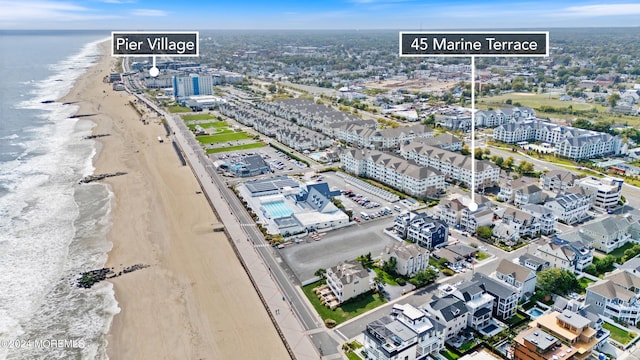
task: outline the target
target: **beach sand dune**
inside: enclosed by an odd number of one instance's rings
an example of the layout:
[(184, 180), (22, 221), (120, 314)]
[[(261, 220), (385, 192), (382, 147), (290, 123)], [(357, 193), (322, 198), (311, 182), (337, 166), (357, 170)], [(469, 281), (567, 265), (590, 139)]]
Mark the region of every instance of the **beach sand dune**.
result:
[(135, 98), (126, 93), (114, 91), (101, 80), (108, 75), (116, 61), (110, 57), (103, 57), (99, 64), (84, 75), (64, 101), (77, 101), (81, 108), (79, 113), (97, 113), (89, 119), (97, 123), (93, 133), (110, 133), (111, 136), (100, 138), (100, 150), (95, 160), (96, 173), (124, 171), (127, 175), (106, 179), (115, 195), (109, 239), (113, 244), (106, 266), (118, 268), (140, 263), (152, 265), (145, 269), (130, 273), (112, 280), (121, 311), (114, 319), (108, 338), (108, 355), (113, 359), (289, 359), (284, 346), (240, 263), (222, 232), (212, 232), (211, 224), (218, 222), (204, 195), (196, 193), (200, 189), (196, 179), (188, 166), (181, 165), (170, 142), (158, 143), (157, 136), (165, 136), (164, 126), (154, 121), (145, 126), (130, 102)]

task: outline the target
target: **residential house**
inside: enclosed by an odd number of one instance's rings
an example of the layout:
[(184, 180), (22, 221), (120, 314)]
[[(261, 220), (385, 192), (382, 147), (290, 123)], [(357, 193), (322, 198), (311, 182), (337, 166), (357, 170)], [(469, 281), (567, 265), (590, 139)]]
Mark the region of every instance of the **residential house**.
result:
[(616, 269), (612, 272), (605, 275), (603, 279), (589, 285), (586, 290), (585, 303), (590, 305), (590, 311), (603, 315), (610, 318), (615, 318), (633, 325), (640, 325), (640, 301), (638, 297), (640, 296), (640, 274), (631, 270)]
[(593, 349), (598, 342), (596, 335), (597, 331), (590, 326), (590, 320), (576, 313), (569, 310), (564, 310), (560, 312), (555, 311), (541, 315), (530, 323), (529, 326), (540, 330), (553, 336), (561, 341), (562, 343), (570, 345), (570, 349), (565, 353), (565, 357), (570, 358), (572, 357), (577, 360), (586, 359), (590, 357)]
[(368, 291), (371, 289), (369, 278), (369, 274), (365, 268), (356, 260), (350, 260), (339, 264), (339, 265), (327, 269), (325, 275), (327, 284), (339, 303), (342, 303), (350, 299)]
[(578, 223), (585, 220), (588, 216), (588, 211), (591, 206), (591, 199), (587, 196), (578, 194), (568, 193), (545, 203), (544, 207), (552, 211), (556, 219), (570, 225)]
[(574, 186), (575, 181), (578, 177), (573, 173), (569, 171), (561, 170), (553, 170), (546, 173), (541, 174), (540, 179), (541, 186), (545, 190), (552, 191), (558, 193), (562, 193), (568, 188)]
[(431, 218), (425, 213), (408, 212), (398, 215), (394, 220), (394, 229), (401, 237), (414, 242), (430, 250), (445, 245), (448, 240), (449, 230), (447, 224), (442, 220)]
[(409, 304), (394, 304), (390, 314), (367, 324), (364, 334), (364, 349), (367, 354), (367, 359), (384, 360), (394, 360), (398, 359), (415, 360), (427, 359), (430, 353), (437, 353), (444, 348), (445, 336), (445, 328), (441, 323), (429, 317), (424, 310), (416, 308)]
[(463, 300), (461, 300), (451, 295), (448, 295), (441, 298), (434, 296), (431, 301), (422, 306), (435, 320), (441, 323), (445, 326), (444, 333), (444, 337), (445, 341), (459, 334), (463, 329), (467, 327), (468, 321), (470, 314)]
[(563, 359), (572, 360), (577, 351), (564, 344), (556, 337), (535, 327), (530, 327), (520, 332), (514, 339), (514, 351), (513, 360), (544, 360), (559, 359), (561, 355)]
[(429, 253), (427, 249), (412, 243), (402, 242), (398, 241), (389, 246), (385, 247), (381, 257), (383, 261), (388, 261), (392, 257), (396, 259), (396, 268), (395, 270), (398, 274), (406, 276), (412, 276), (419, 272), (423, 271), (428, 267)]
[(628, 242), (636, 239), (640, 239), (640, 225), (637, 218), (631, 215), (623, 216), (603, 216), (584, 224), (578, 229), (567, 232), (562, 235), (563, 239), (568, 240), (580, 240), (584, 243), (596, 249), (605, 253), (609, 253), (614, 250), (625, 245)]
[(532, 254), (526, 253), (519, 256), (519, 264), (536, 272), (536, 273), (550, 267), (549, 261), (543, 259)]
[(516, 314), (518, 301), (520, 297), (519, 290), (513, 286), (484, 274), (476, 271), (471, 280), (479, 283), (484, 286), (484, 290), (495, 298), (493, 312), (494, 316), (503, 321), (512, 317)]
[(591, 264), (593, 260), (593, 249), (578, 240), (569, 242), (560, 238), (556, 239), (538, 247), (535, 255), (544, 260), (549, 262), (550, 266), (571, 271), (578, 273), (583, 272), (585, 267)]
[(493, 230), (493, 233), (497, 238), (509, 241), (516, 241), (525, 236), (533, 238), (538, 237), (540, 233), (540, 224), (533, 215), (517, 209), (507, 208), (502, 215), (502, 221), (495, 226)]
[(506, 259), (502, 259), (498, 265), (496, 272), (496, 278), (507, 283), (508, 284), (513, 286), (519, 290), (520, 298), (522, 300), (526, 299), (533, 295), (535, 291), (536, 282), (537, 282), (536, 272), (526, 267), (517, 264)]
[(478, 331), (488, 325), (492, 318), (492, 314), (494, 298), (492, 295), (488, 294), (483, 285), (477, 282), (465, 282), (457, 287), (456, 291), (452, 295), (465, 302), (465, 304), (469, 312), (468, 323), (466, 325)]
[(521, 207), (521, 211), (525, 213), (529, 214), (535, 218), (535, 222), (539, 224), (539, 230), (542, 235), (549, 235), (555, 233), (556, 220), (552, 210), (544, 207), (545, 206), (534, 204), (529, 204)]

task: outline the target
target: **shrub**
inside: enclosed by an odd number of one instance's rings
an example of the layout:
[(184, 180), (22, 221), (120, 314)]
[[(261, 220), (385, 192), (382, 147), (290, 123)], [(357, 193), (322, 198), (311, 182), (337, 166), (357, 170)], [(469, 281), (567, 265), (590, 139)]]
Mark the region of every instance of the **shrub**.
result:
[(327, 328), (332, 328), (336, 326), (336, 321), (330, 318), (326, 318), (324, 322), (325, 322), (325, 326), (329, 327)]
[(444, 269), (441, 272), (445, 275), (449, 276), (453, 276), (455, 273), (454, 271), (448, 268)]
[(402, 286), (406, 285), (406, 280), (403, 278), (399, 277), (394, 280), (398, 283), (398, 285)]

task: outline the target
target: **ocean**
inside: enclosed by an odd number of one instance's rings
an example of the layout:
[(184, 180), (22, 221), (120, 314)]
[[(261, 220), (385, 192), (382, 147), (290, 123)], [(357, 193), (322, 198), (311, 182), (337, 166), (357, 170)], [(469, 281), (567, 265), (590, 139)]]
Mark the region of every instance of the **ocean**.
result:
[(93, 124), (90, 120), (68, 118), (77, 111), (77, 105), (41, 102), (58, 99), (67, 94), (75, 82), (98, 58), (98, 42), (108, 38), (108, 32), (66, 31), (0, 31), (0, 115), (0, 359), (106, 359), (106, 336), (113, 317), (119, 310), (111, 284), (102, 281), (90, 289), (77, 288), (76, 281), (80, 273), (103, 267), (112, 244), (106, 240), (113, 197), (107, 186), (100, 184), (77, 184), (81, 178), (93, 172), (92, 159), (96, 152), (96, 142), (82, 138), (90, 134)]

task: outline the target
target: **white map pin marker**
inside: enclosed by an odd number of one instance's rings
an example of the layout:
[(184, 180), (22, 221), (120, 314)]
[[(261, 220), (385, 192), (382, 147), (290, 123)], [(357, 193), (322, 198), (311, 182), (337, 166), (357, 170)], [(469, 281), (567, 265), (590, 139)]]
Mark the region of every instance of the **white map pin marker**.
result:
[(149, 74), (152, 77), (157, 77), (159, 74), (159, 70), (156, 66), (156, 57), (154, 56), (152, 57), (153, 65), (151, 69), (150, 67)]

